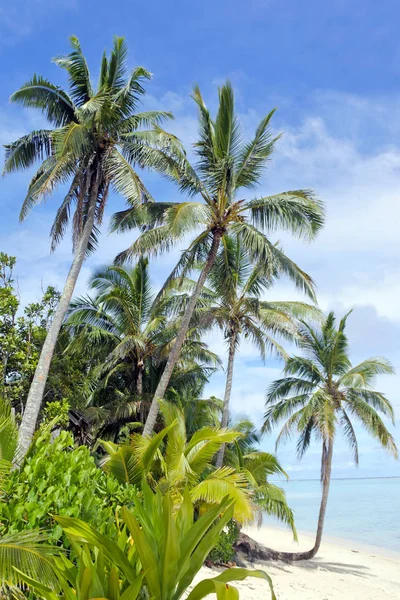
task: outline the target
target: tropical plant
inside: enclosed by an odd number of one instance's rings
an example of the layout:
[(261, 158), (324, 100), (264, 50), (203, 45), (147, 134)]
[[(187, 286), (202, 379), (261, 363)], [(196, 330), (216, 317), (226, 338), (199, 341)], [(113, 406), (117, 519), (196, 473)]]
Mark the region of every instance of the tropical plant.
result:
[[(7, 535), (20, 533), (22, 537), (28, 530), (47, 529), (49, 541), (65, 543), (62, 539), (62, 528), (54, 522), (53, 515), (58, 514), (79, 517), (108, 534), (114, 531), (114, 517), (117, 506), (131, 503), (134, 490), (129, 486), (119, 484), (114, 478), (109, 476), (96, 466), (88, 448), (84, 446), (74, 448), (73, 438), (70, 433), (63, 431), (52, 441), (51, 426), (46, 426), (37, 436), (28, 455), (20, 469), (15, 469), (4, 480), (2, 486), (2, 496), (0, 504), (0, 535)], [(0, 440), (3, 446), (3, 436)]]
[[(130, 512), (126, 507), (121, 508), (121, 516), (124, 524), (117, 543), (104, 536), (82, 521), (66, 517), (57, 517), (78, 556), (77, 567), (64, 557), (57, 558), (58, 594), (38, 580), (20, 575), (36, 594), (48, 600), (55, 600), (61, 596), (71, 600), (77, 597), (83, 600), (94, 598), (103, 598), (111, 600), (135, 600), (139, 597), (157, 600), (179, 600), (184, 595), (203, 563), (207, 555), (216, 542), (221, 531), (232, 515), (232, 502), (226, 499), (195, 522), (193, 507), (189, 493), (184, 491), (182, 503), (177, 511), (170, 493), (154, 493), (144, 484), (143, 491), (143, 501), (136, 499), (134, 512)], [(187, 596), (187, 600), (200, 600), (210, 594), (215, 594), (218, 600), (236, 600), (239, 592), (227, 583), (253, 576), (268, 581), (272, 598), (276, 599), (270, 577), (262, 571), (242, 569), (228, 569), (217, 577), (201, 581)]]
[(74, 259), (42, 349), (28, 397), (20, 429), (20, 443), (22, 454), (26, 453), (34, 433), (48, 374), (58, 335), (74, 289), (85, 255), (95, 248), (104, 210), (111, 186), (134, 206), (153, 199), (133, 166), (149, 168), (165, 173), (173, 173), (172, 147), (177, 148), (176, 139), (160, 128), (160, 123), (172, 115), (161, 111), (136, 112), (144, 93), (143, 82), (150, 79), (150, 72), (139, 66), (128, 75), (126, 66), (127, 48), (123, 38), (116, 38), (109, 58), (103, 54), (98, 85), (93, 88), (88, 67), (78, 39), (73, 36), (70, 40), (72, 49), (70, 54), (56, 58), (54, 62), (68, 73), (70, 93), (37, 74), (11, 96), (11, 101), (40, 110), (53, 128), (33, 131), (6, 146), (4, 173), (27, 169), (39, 160), (40, 166), (30, 182), (20, 215), (22, 221), (33, 206), (53, 193), (59, 187), (67, 184), (69, 188), (58, 210), (51, 231), (53, 249), (65, 233), (74, 203), (73, 232)]
[(13, 463), (17, 457), (18, 449), (18, 428), (13, 415), (11, 407), (9, 402), (0, 396), (0, 486), (4, 476), (9, 474)]
[(217, 543), (208, 555), (207, 560), (214, 564), (225, 565), (234, 561), (236, 551), (235, 550), (235, 544), (239, 538), (240, 532), (240, 528), (233, 518), (231, 519), (220, 533)]
[[(85, 411), (90, 420), (102, 428), (101, 435), (116, 433), (122, 424), (133, 421), (144, 421), (147, 401), (153, 391), (158, 372), (165, 363), (179, 327), (178, 319), (169, 319), (164, 306), (173, 304), (174, 296), (171, 292), (160, 302), (153, 293), (146, 259), (142, 259), (132, 268), (114, 266), (100, 269), (92, 276), (89, 286), (96, 292), (94, 297), (86, 296), (72, 301), (66, 326), (72, 338), (69, 351), (88, 356), (94, 365), (90, 373), (91, 383), (87, 400), (90, 409)], [(197, 331), (193, 329), (185, 342), (180, 360), (177, 365), (171, 383), (179, 389), (194, 377), (206, 376), (208, 368), (212, 368), (219, 364), (219, 358), (207, 349), (206, 345), (202, 342)], [(107, 403), (101, 402), (104, 397)]]
[[(250, 484), (249, 474), (244, 470), (228, 465), (216, 469), (211, 462), (223, 443), (233, 444), (241, 438), (241, 432), (209, 426), (198, 430), (188, 439), (186, 431), (184, 413), (176, 406), (164, 401), (160, 404), (165, 426), (161, 431), (152, 437), (132, 434), (130, 444), (117, 445), (110, 442), (102, 442), (108, 454), (102, 464), (104, 469), (114, 475), (118, 481), (140, 486), (143, 476), (152, 487), (163, 491), (172, 489), (177, 503), (181, 502), (183, 490), (188, 486), (191, 498), (200, 512), (220, 502), (226, 495), (235, 501), (234, 510), (234, 517), (239, 523), (252, 522), (258, 514), (258, 509), (254, 502), (255, 491)], [(287, 523), (294, 517), (286, 504), (288, 514), (285, 516), (276, 509), (271, 512)], [(276, 461), (274, 474), (282, 474), (282, 469)], [(264, 492), (267, 498), (269, 489), (265, 480)], [(270, 497), (272, 503), (275, 497)]]
[(59, 296), (54, 287), (50, 286), (45, 290), (40, 301), (29, 304), (23, 307), (20, 301), (18, 288), (14, 271), (16, 264), (16, 258), (0, 251), (0, 394), (9, 401), (17, 413), (22, 413), (26, 396), (35, 371), (41, 348), (45, 339), (48, 325), (51, 321), (55, 306), (58, 302)]
[(220, 244), (224, 246), (227, 235), (237, 236), (253, 260), (260, 260), (267, 264), (271, 262), (283, 273), (290, 275), (302, 290), (305, 285), (305, 277), (298, 275), (297, 268), (263, 232), (272, 233), (278, 228), (286, 230), (299, 237), (312, 239), (323, 225), (323, 212), (321, 203), (308, 190), (295, 190), (271, 196), (248, 200), (243, 198), (243, 189), (253, 189), (260, 183), (263, 170), (271, 156), (277, 138), (272, 136), (269, 127), (274, 110), (263, 118), (256, 130), (254, 137), (249, 143), (243, 143), (234, 103), (234, 94), (229, 82), (219, 89), (219, 105), (216, 118), (212, 119), (198, 87), (194, 88), (193, 97), (198, 107), (200, 136), (194, 147), (198, 160), (196, 168), (191, 166), (186, 158), (180, 165), (180, 190), (191, 196), (197, 196), (201, 200), (150, 206), (141, 211), (128, 210), (115, 214), (113, 228), (123, 232), (144, 222), (155, 225), (144, 233), (125, 251), (118, 256), (116, 260), (124, 260), (133, 256), (159, 253), (166, 251), (193, 231), (196, 235), (172, 272), (168, 281), (187, 274), (200, 261), (203, 267), (182, 321), (179, 333), (154, 396), (144, 430), (144, 435), (151, 433), (154, 427), (158, 410), (158, 401), (163, 398), (175, 364), (178, 359), (197, 301), (216, 258)]
[[(0, 535), (0, 590), (3, 585), (11, 586), (19, 584), (21, 580), (12, 567), (16, 566), (31, 576), (37, 577), (50, 586), (55, 579), (52, 567), (52, 559), (55, 550), (47, 543), (47, 538), (38, 531), (30, 531), (16, 534)], [(9, 402), (0, 397), (0, 513), (5, 501), (4, 495), (7, 487), (12, 465), (18, 453), (18, 429), (13, 417)]]
[(305, 356), (294, 356), (287, 359), (284, 370), (285, 377), (272, 383), (268, 391), (264, 421), (264, 431), (269, 431), (280, 421), (286, 421), (277, 439), (277, 445), (295, 432), (299, 434), (297, 451), (300, 458), (306, 453), (313, 436), (322, 444), (321, 474), (322, 494), (315, 545), (310, 551), (289, 555), (292, 560), (310, 559), (317, 554), (321, 543), (331, 476), (334, 441), (340, 429), (353, 452), (355, 462), (358, 466), (358, 446), (353, 419), (359, 422), (373, 438), (397, 458), (398, 452), (393, 438), (378, 413), (394, 421), (394, 414), (392, 406), (384, 394), (373, 389), (375, 375), (393, 373), (393, 368), (385, 358), (369, 358), (355, 366), (351, 365), (348, 353), (348, 341), (345, 331), (348, 314), (336, 325), (334, 313), (330, 312), (320, 328), (315, 328), (303, 322), (300, 333), (301, 337), (300, 347), (305, 351)]
[[(287, 355), (280, 342), (281, 338), (293, 342), (297, 340), (297, 327), (299, 319), (320, 317), (320, 311), (315, 307), (304, 302), (282, 301), (266, 301), (261, 299), (261, 295), (267, 291), (279, 276), (278, 267), (271, 262), (266, 264), (261, 262), (254, 264), (248, 252), (245, 251), (239, 238), (226, 237), (222, 251), (218, 254), (209, 276), (209, 281), (214, 297), (209, 303), (205, 302), (196, 311), (200, 326), (210, 329), (216, 326), (222, 330), (228, 347), (228, 359), (226, 375), (226, 382), (221, 423), (222, 429), (228, 426), (230, 415), (230, 402), (233, 379), (235, 355), (239, 352), (241, 340), (245, 338), (256, 346), (263, 361), (270, 352), (284, 359)], [(297, 279), (304, 280), (304, 288), (311, 298), (315, 299), (311, 278), (293, 264), (293, 270)], [(217, 455), (216, 466), (222, 467), (225, 447), (222, 446)], [(208, 292), (208, 298), (212, 299), (212, 293)]]

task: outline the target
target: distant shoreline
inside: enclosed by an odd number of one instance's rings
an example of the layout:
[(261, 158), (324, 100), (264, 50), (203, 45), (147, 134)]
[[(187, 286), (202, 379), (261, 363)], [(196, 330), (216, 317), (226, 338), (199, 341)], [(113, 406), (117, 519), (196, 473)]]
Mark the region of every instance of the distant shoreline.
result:
[[(358, 477), (331, 477), (331, 481), (346, 481), (367, 480), (379, 480), (396, 479), (400, 479), (400, 475), (395, 476), (380, 476)], [(294, 479), (289, 476), (288, 482), (295, 482), (320, 481), (320, 478), (298, 478)], [(283, 480), (274, 480), (274, 482), (281, 481)]]

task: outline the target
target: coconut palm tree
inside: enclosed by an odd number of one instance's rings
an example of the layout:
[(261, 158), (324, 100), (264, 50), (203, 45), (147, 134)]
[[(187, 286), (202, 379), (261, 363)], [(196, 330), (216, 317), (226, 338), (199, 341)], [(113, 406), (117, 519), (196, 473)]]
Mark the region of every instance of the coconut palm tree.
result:
[[(252, 342), (260, 352), (261, 357), (264, 361), (268, 352), (284, 358), (288, 356), (276, 337), (292, 342), (296, 341), (299, 319), (320, 317), (320, 311), (313, 306), (303, 302), (283, 301), (263, 301), (260, 296), (272, 286), (279, 273), (273, 263), (253, 263), (249, 254), (244, 249), (239, 238), (226, 238), (222, 251), (218, 254), (213, 268), (210, 273), (209, 280), (214, 294), (214, 302), (209, 306), (205, 305), (196, 310), (196, 316), (203, 327), (211, 328), (217, 326), (222, 330), (228, 347), (228, 358), (223, 410), (221, 420), (221, 428), (228, 427), (230, 415), (230, 402), (233, 379), (235, 357), (238, 352), (243, 338)], [(315, 300), (311, 278), (293, 264), (293, 268), (298, 280), (304, 279), (303, 287), (310, 297)], [(216, 467), (222, 467), (225, 446), (221, 446), (216, 458)]]
[(198, 87), (194, 88), (193, 97), (198, 107), (200, 135), (193, 148), (198, 159), (196, 167), (191, 166), (187, 160), (182, 160), (180, 171), (180, 189), (196, 200), (177, 203), (166, 203), (142, 212), (142, 217), (135, 211), (124, 211), (115, 215), (113, 226), (116, 230), (125, 231), (138, 226), (143, 219), (147, 222), (152, 221), (154, 227), (144, 233), (124, 252), (118, 256), (116, 260), (123, 260), (136, 255), (155, 254), (169, 250), (177, 241), (192, 233), (194, 237), (171, 274), (171, 279), (187, 274), (199, 260), (204, 264), (182, 322), (180, 331), (155, 394), (143, 434), (148, 434), (153, 430), (158, 410), (158, 401), (163, 398), (175, 363), (178, 359), (199, 295), (214, 263), (219, 248), (228, 234), (238, 236), (243, 246), (250, 254), (253, 259), (279, 264), (279, 271), (292, 275), (299, 287), (304, 288), (304, 278), (296, 276), (294, 265), (267, 236), (278, 228), (290, 231), (295, 236), (312, 239), (323, 225), (323, 212), (321, 203), (308, 190), (295, 190), (271, 196), (248, 199), (244, 196), (244, 190), (252, 190), (260, 183), (263, 171), (270, 158), (277, 138), (272, 136), (269, 127), (274, 110), (263, 118), (250, 142), (244, 144), (235, 110), (234, 95), (231, 85), (227, 83), (219, 89), (219, 105), (216, 118), (212, 119)]
[(384, 394), (373, 389), (375, 375), (393, 373), (393, 369), (385, 358), (369, 358), (355, 366), (351, 365), (348, 353), (348, 341), (345, 331), (348, 314), (342, 319), (337, 327), (334, 313), (330, 312), (319, 330), (303, 322), (300, 333), (301, 337), (300, 346), (305, 350), (305, 356), (294, 356), (287, 359), (284, 370), (285, 377), (272, 383), (268, 391), (264, 421), (264, 430), (269, 432), (279, 421), (286, 421), (277, 439), (277, 445), (296, 431), (299, 435), (297, 446), (298, 457), (302, 457), (308, 449), (313, 436), (322, 444), (321, 474), (322, 496), (315, 545), (310, 551), (288, 555), (291, 560), (309, 559), (315, 556), (319, 549), (321, 542), (330, 484), (334, 444), (338, 430), (342, 432), (352, 451), (356, 465), (358, 465), (358, 445), (353, 420), (357, 422), (388, 451), (397, 458), (398, 452), (393, 438), (378, 413), (394, 421), (393, 408)]
[[(132, 268), (121, 266), (103, 267), (94, 273), (88, 287), (95, 292), (95, 296), (84, 296), (72, 301), (65, 326), (72, 339), (68, 351), (87, 357), (90, 364), (93, 360), (94, 365), (89, 376), (88, 403), (92, 406), (84, 413), (102, 430), (101, 436), (107, 432), (117, 434), (122, 425), (133, 420), (144, 421), (145, 405), (149, 395), (154, 391), (154, 383), (168, 356), (179, 327), (179, 321), (168, 318), (165, 307), (174, 305), (174, 296), (172, 291), (164, 296), (161, 302), (155, 297), (149, 275), (148, 260), (143, 258)], [(207, 375), (207, 369), (220, 363), (218, 357), (207, 349), (206, 345), (202, 342), (197, 331), (193, 329), (185, 342), (180, 360), (177, 364), (171, 383), (179, 389), (195, 380), (199, 381)]]
[(128, 74), (126, 65), (127, 47), (123, 38), (116, 38), (109, 59), (105, 53), (101, 61), (99, 83), (94, 87), (78, 38), (70, 37), (72, 50), (68, 55), (56, 58), (54, 62), (68, 73), (69, 93), (37, 74), (10, 97), (12, 102), (39, 109), (49, 122), (51, 128), (33, 131), (6, 146), (4, 173), (30, 168), (36, 161), (41, 163), (31, 181), (20, 214), (20, 220), (24, 219), (32, 207), (61, 188), (67, 187), (67, 192), (57, 211), (51, 231), (52, 249), (64, 235), (73, 208), (75, 213), (72, 220), (74, 257), (59, 303), (46, 337), (28, 397), (20, 429), (20, 445), (22, 454), (26, 453), (34, 431), (57, 338), (75, 286), (85, 255), (95, 248), (99, 227), (111, 187), (124, 196), (133, 206), (153, 200), (134, 167), (149, 168), (172, 175), (174, 166), (170, 151), (177, 147), (175, 138), (160, 128), (160, 122), (172, 116), (164, 111), (136, 112), (145, 91), (142, 83), (150, 78), (150, 72), (139, 66)]

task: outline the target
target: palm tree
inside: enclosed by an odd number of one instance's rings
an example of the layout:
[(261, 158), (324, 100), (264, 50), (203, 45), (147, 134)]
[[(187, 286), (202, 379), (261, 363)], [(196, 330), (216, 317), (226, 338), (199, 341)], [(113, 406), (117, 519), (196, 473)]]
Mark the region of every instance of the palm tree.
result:
[[(179, 327), (177, 321), (168, 318), (165, 306), (172, 306), (174, 302), (174, 293), (165, 294), (161, 302), (154, 295), (150, 278), (147, 259), (141, 258), (133, 268), (122, 266), (103, 267), (93, 274), (89, 286), (95, 293), (95, 297), (87, 296), (71, 301), (66, 327), (72, 338), (68, 351), (77, 352), (82, 356), (87, 356), (89, 364), (94, 363), (88, 378), (88, 402), (92, 407), (86, 413), (90, 420), (102, 425), (102, 436), (108, 431), (117, 435), (122, 424), (131, 422), (134, 416), (140, 421), (144, 421), (145, 400), (152, 391), (160, 369), (159, 364), (164, 365)], [(176, 367), (172, 383), (179, 388), (196, 378), (200, 380), (206, 373), (206, 368), (220, 363), (218, 357), (207, 349), (196, 331), (192, 330), (184, 345), (181, 359)], [(100, 401), (105, 397), (106, 404)]]
[[(278, 336), (292, 342), (297, 338), (298, 318), (318, 317), (320, 313), (315, 307), (302, 302), (280, 301), (264, 301), (260, 299), (261, 294), (270, 288), (274, 281), (279, 275), (273, 264), (253, 263), (248, 252), (245, 252), (239, 239), (226, 237), (223, 251), (219, 253), (209, 277), (212, 289), (215, 295), (213, 305), (196, 310), (200, 324), (209, 328), (217, 326), (223, 331), (228, 347), (228, 363), (221, 425), (222, 429), (228, 426), (230, 414), (230, 402), (233, 378), (235, 356), (239, 350), (242, 338), (250, 340), (258, 349), (263, 360), (272, 352), (281, 357), (287, 357), (286, 352), (274, 336)], [(315, 299), (311, 278), (293, 264), (294, 271), (298, 280), (303, 279), (304, 288), (312, 299)], [(223, 463), (225, 445), (217, 453), (216, 466), (221, 467)]]
[(334, 315), (331, 311), (319, 330), (305, 323), (301, 325), (301, 345), (307, 356), (295, 356), (287, 359), (284, 371), (285, 377), (272, 383), (268, 392), (264, 422), (264, 431), (270, 431), (275, 424), (282, 420), (286, 421), (277, 439), (277, 445), (294, 432), (298, 433), (297, 451), (300, 458), (306, 453), (313, 436), (322, 443), (321, 475), (322, 495), (315, 545), (310, 551), (288, 556), (293, 560), (309, 559), (315, 556), (320, 547), (329, 492), (334, 444), (337, 432), (341, 430), (353, 453), (356, 465), (358, 465), (358, 445), (352, 418), (357, 421), (387, 450), (397, 458), (398, 452), (393, 438), (378, 413), (394, 421), (393, 407), (383, 393), (373, 390), (374, 376), (381, 374), (393, 374), (393, 367), (383, 358), (370, 358), (352, 367), (348, 354), (348, 341), (345, 330), (348, 314), (344, 317), (336, 328)]
[(152, 221), (154, 227), (144, 233), (124, 252), (119, 255), (116, 260), (123, 260), (136, 255), (155, 254), (169, 250), (176, 242), (191, 233), (195, 236), (172, 272), (170, 279), (187, 274), (197, 262), (203, 262), (203, 268), (181, 324), (181, 328), (154, 397), (144, 431), (147, 435), (153, 430), (158, 410), (158, 401), (163, 398), (174, 366), (177, 360), (199, 296), (216, 258), (220, 244), (224, 245), (227, 234), (237, 236), (252, 258), (268, 263), (272, 261), (279, 266), (279, 271), (293, 276), (299, 287), (304, 288), (304, 278), (296, 276), (294, 265), (262, 231), (270, 233), (279, 228), (285, 229), (299, 237), (312, 239), (323, 225), (323, 212), (321, 203), (308, 190), (295, 190), (271, 196), (247, 200), (242, 195), (244, 189), (253, 189), (260, 183), (263, 170), (271, 156), (277, 138), (272, 137), (269, 127), (274, 110), (262, 120), (257, 128), (253, 139), (247, 143), (242, 142), (238, 119), (235, 112), (233, 89), (228, 82), (219, 89), (219, 106), (216, 118), (212, 119), (198, 87), (194, 88), (193, 97), (198, 107), (200, 135), (194, 147), (198, 160), (195, 170), (186, 159), (182, 160), (180, 171), (180, 189), (191, 197), (196, 196), (199, 200), (165, 204), (143, 211), (141, 216), (135, 211), (123, 211), (115, 215), (113, 225), (116, 230), (125, 231), (140, 224), (141, 220)]
[(75, 286), (85, 255), (96, 247), (98, 227), (101, 221), (111, 187), (121, 194), (134, 206), (153, 199), (133, 166), (146, 167), (172, 175), (174, 166), (170, 150), (177, 147), (175, 138), (162, 130), (159, 123), (172, 115), (164, 112), (135, 112), (145, 92), (142, 83), (150, 78), (150, 72), (139, 66), (128, 75), (126, 66), (127, 48), (123, 38), (115, 38), (113, 49), (109, 58), (103, 54), (98, 85), (93, 87), (86, 61), (77, 38), (71, 37), (72, 51), (68, 55), (54, 59), (56, 64), (67, 71), (69, 79), (69, 94), (43, 77), (36, 75), (11, 96), (11, 101), (39, 109), (53, 128), (33, 131), (6, 146), (4, 173), (30, 168), (38, 160), (41, 164), (30, 182), (19, 218), (24, 219), (33, 206), (53, 193), (61, 186), (68, 185), (68, 190), (57, 211), (51, 232), (53, 250), (65, 232), (74, 204), (73, 229), (74, 258), (56, 311), (46, 337), (29, 393), (20, 429), (20, 443), (22, 455), (26, 453), (33, 435), (57, 338)]

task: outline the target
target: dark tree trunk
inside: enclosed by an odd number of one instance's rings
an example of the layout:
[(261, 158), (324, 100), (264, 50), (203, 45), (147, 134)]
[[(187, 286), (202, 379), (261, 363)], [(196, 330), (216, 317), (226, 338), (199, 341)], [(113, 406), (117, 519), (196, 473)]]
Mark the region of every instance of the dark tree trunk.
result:
[(19, 431), (19, 445), (20, 449), (19, 460), (23, 458), (28, 451), (35, 429), (42, 402), (51, 362), (55, 349), (59, 333), (66, 313), (84, 260), (95, 219), (98, 188), (98, 181), (95, 181), (92, 186), (86, 222), (80, 239), (76, 249), (71, 267), (67, 277), (65, 285), (52, 321), (44, 342), (31, 386), (29, 392)]
[[(233, 333), (230, 339), (227, 372), (226, 385), (224, 397), (223, 411), (221, 421), (221, 428), (225, 428), (228, 426), (230, 413), (230, 402), (233, 379), (234, 362), (236, 347), (236, 333)], [(215, 466), (218, 468), (222, 468), (225, 450), (225, 444), (223, 444), (217, 454)]]
[(156, 422), (159, 406), (159, 401), (163, 399), (175, 365), (179, 358), (180, 354), (196, 304), (208, 275), (214, 263), (222, 235), (218, 232), (214, 234), (210, 251), (191, 298), (186, 309), (176, 340), (166, 365), (155, 392), (150, 408), (143, 432), (143, 435), (148, 435), (153, 432)]

